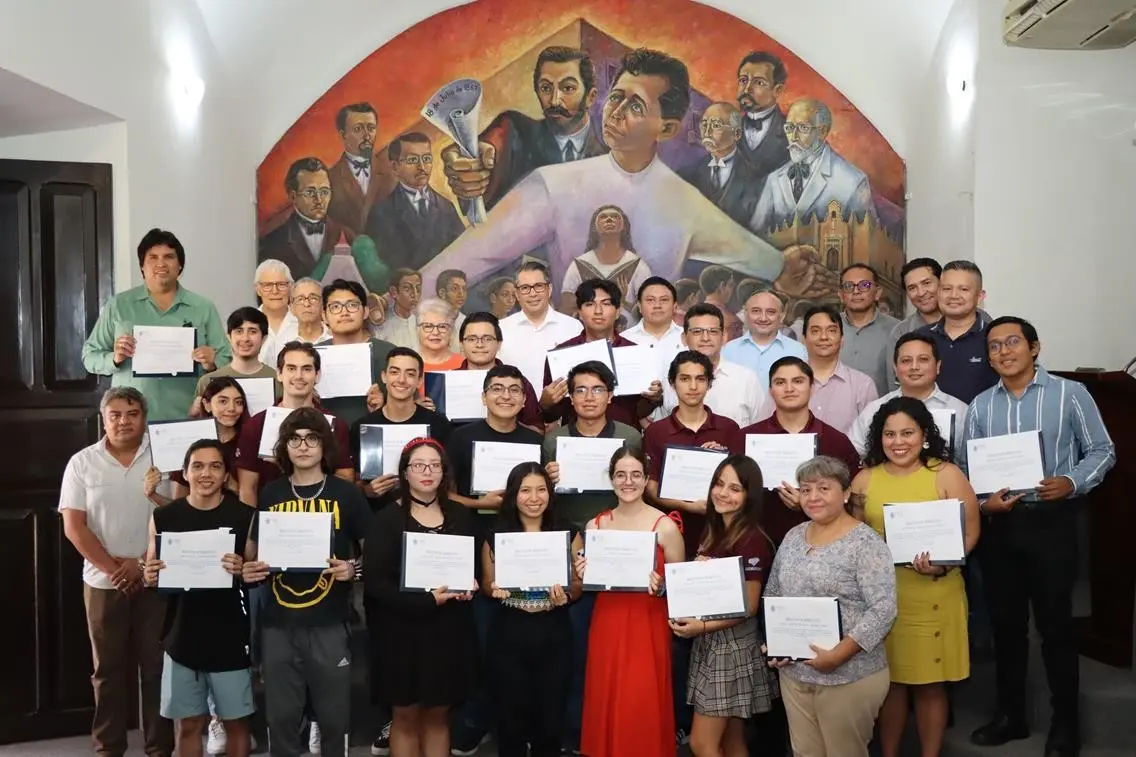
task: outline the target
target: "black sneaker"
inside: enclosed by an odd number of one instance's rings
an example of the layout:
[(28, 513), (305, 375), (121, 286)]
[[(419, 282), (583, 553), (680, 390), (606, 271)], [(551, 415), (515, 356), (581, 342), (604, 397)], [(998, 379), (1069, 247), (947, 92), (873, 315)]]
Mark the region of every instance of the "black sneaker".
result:
[(391, 754), (390, 745), (390, 738), (392, 723), (388, 721), (383, 727), (371, 747), (371, 754), (377, 757), (383, 757)]
[(468, 727), (463, 727), (453, 734), (450, 753), (455, 757), (471, 757), (477, 753), (481, 746), (489, 741), (489, 733)]

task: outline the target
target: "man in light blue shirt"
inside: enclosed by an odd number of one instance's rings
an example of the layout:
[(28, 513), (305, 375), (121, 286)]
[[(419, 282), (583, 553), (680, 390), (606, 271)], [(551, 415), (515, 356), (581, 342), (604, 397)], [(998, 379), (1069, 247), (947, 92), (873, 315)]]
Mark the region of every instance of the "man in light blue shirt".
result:
[(759, 384), (764, 390), (769, 388), (769, 369), (775, 361), (786, 356), (793, 356), (808, 361), (807, 351), (804, 345), (780, 332), (784, 311), (784, 303), (774, 291), (765, 290), (753, 293), (746, 301), (743, 311), (748, 333), (726, 344), (722, 350), (722, 356), (725, 360), (749, 368), (757, 374)]
[(1115, 449), (1095, 402), (1083, 384), (1052, 375), (1035, 363), (1041, 346), (1035, 328), (1026, 320), (1010, 315), (993, 320), (985, 330), (987, 356), (1000, 381), (974, 398), (967, 412), (966, 435), (969, 440), (1039, 430), (1041, 434), (1043, 476), (1034, 489), (1010, 496), (1004, 487), (980, 503), (985, 517), (978, 549), (994, 634), (998, 709), (991, 721), (970, 734), (972, 743), (995, 747), (1028, 736), (1025, 696), (1030, 612), (1042, 641), (1042, 653), (1053, 710), (1045, 754), (1065, 757), (1079, 753), (1079, 659), (1072, 618), (1072, 594), (1078, 570), (1078, 512), (1087, 505), (1085, 495), (1099, 484), (1115, 463)]

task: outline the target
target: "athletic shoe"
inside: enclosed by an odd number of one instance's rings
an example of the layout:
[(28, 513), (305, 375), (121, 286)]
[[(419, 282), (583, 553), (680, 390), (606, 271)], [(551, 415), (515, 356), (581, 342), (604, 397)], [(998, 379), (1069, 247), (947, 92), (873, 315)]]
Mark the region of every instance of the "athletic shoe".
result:
[(374, 741), (371, 747), (371, 754), (377, 757), (382, 757), (390, 754), (390, 739), (392, 723), (388, 721), (381, 730), (379, 735)]
[(317, 722), (312, 721), (310, 726), (309, 743), (309, 752), (313, 755), (321, 755), (321, 734)]
[(206, 749), (209, 755), (221, 755), (225, 753), (227, 746), (227, 736), (223, 725), (218, 719), (214, 718), (209, 722)]

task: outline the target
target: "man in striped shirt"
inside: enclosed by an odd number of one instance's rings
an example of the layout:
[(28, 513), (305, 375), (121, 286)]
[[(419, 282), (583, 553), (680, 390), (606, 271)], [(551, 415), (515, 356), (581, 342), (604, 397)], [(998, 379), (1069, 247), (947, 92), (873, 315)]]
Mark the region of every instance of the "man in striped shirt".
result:
[(1044, 476), (1035, 489), (1010, 496), (1006, 488), (992, 494), (980, 505), (986, 517), (978, 550), (994, 632), (998, 711), (993, 720), (971, 733), (974, 744), (994, 746), (1029, 736), (1025, 716), (1025, 692), (1030, 604), (1040, 637), (1053, 713), (1045, 754), (1057, 757), (1076, 757), (1080, 746), (1078, 715), (1079, 664), (1072, 621), (1072, 593), (1077, 571), (1077, 511), (1086, 504), (1084, 498), (1115, 464), (1115, 450), (1096, 405), (1084, 385), (1052, 375), (1035, 363), (1041, 346), (1035, 328), (1026, 320), (1010, 315), (993, 320), (986, 329), (987, 358), (1001, 380), (975, 398), (967, 410), (966, 439), (983, 438), (1036, 430), (1040, 432)]

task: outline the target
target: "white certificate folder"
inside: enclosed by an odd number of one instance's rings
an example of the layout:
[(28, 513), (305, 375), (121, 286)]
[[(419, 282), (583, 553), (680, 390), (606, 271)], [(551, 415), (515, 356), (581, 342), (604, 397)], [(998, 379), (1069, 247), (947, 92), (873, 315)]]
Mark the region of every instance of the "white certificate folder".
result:
[(924, 552), (929, 553), (932, 565), (964, 565), (966, 561), (965, 546), (965, 513), (963, 504), (958, 498), (923, 502), (884, 504), (883, 509), (885, 538), (893, 556), (893, 562), (898, 565), (910, 565), (916, 556)]
[(777, 659), (807, 660), (815, 657), (816, 653), (811, 650), (810, 645), (815, 645), (822, 649), (833, 649), (844, 638), (838, 603), (836, 597), (764, 597), (763, 601), (767, 657)]
[(386, 475), (397, 475), (401, 454), (407, 443), (415, 438), (429, 436), (429, 426), (425, 424), (361, 424), (359, 428), (359, 477), (367, 481)]
[(668, 446), (665, 450), (660, 472), (659, 498), (693, 502), (707, 499), (715, 469), (728, 456), (728, 452), (691, 446)]
[(268, 564), (270, 571), (321, 572), (329, 567), (328, 561), (334, 550), (334, 530), (331, 512), (285, 512), (261, 511), (257, 515), (259, 521), (257, 531), (258, 560)]
[(221, 528), (213, 530), (182, 532), (166, 532), (155, 535), (155, 554), (166, 566), (158, 573), (158, 592), (175, 592), (211, 589), (232, 589), (234, 585), (234, 576), (227, 572), (221, 563), (225, 554), (236, 552), (235, 535), (231, 529)]
[(967, 463), (969, 478), (977, 495), (990, 494), (1007, 487), (1011, 492), (1034, 491), (1044, 476), (1040, 431), (1033, 430), (1024, 432), (967, 440)]
[(403, 560), (400, 584), (401, 591), (431, 591), (443, 587), (452, 592), (468, 592), (476, 590), (475, 571), (475, 537), (463, 535), (403, 532)]
[(585, 532), (585, 569), (583, 577), (583, 589), (593, 591), (648, 592), (650, 575), (654, 571), (657, 546), (657, 534), (652, 531), (625, 531), (613, 529), (590, 529)]
[(569, 557), (571, 534), (567, 531), (544, 531), (540, 532), (498, 532), (494, 536), (495, 582), (498, 588), (508, 590), (549, 589), (556, 584), (568, 590), (571, 579), (571, 568)]
[(693, 618), (704, 620), (743, 618), (747, 616), (744, 573), (740, 556), (666, 564), (665, 569), (667, 592), (668, 614), (669, 618)]
[(188, 321), (182, 326), (134, 326), (135, 352), (131, 360), (132, 374), (137, 377), (183, 377), (197, 375), (198, 370), (192, 356), (197, 347), (197, 330)]
[(484, 419), (487, 414), (487, 409), (482, 399), (484, 392), (484, 382), (487, 370), (453, 370), (440, 372), (426, 372), (424, 380), (425, 393), (434, 403), (436, 411), (454, 423), (468, 422)]
[(216, 423), (212, 417), (198, 420), (172, 421), (153, 421), (148, 424), (148, 431), (153, 466), (163, 473), (182, 471), (187, 450), (196, 442), (205, 439), (217, 441)]

